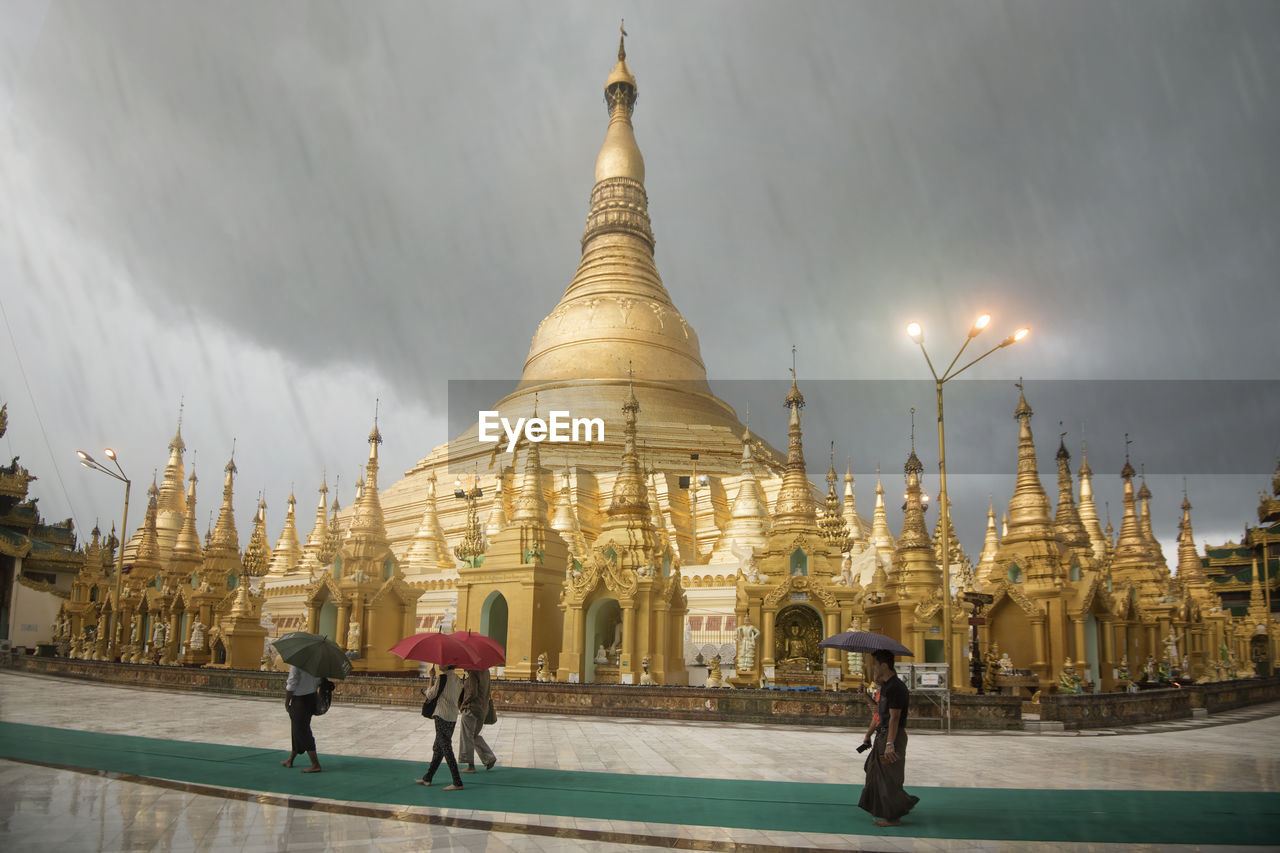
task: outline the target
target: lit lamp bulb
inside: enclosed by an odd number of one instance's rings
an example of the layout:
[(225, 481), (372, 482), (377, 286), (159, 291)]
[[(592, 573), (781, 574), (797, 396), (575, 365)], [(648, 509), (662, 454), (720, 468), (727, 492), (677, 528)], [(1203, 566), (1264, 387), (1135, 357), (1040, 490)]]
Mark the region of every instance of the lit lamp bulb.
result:
[(921, 325), (916, 322), (912, 322), (907, 327), (907, 334), (916, 344), (923, 344), (923, 330)]

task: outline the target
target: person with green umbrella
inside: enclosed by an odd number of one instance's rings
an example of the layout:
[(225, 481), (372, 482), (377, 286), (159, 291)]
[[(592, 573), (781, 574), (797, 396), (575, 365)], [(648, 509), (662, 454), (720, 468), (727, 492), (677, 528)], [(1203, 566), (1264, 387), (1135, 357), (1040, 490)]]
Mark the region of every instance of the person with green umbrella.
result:
[(295, 757), (305, 752), (311, 760), (311, 766), (303, 769), (302, 773), (317, 773), (322, 769), (317, 757), (315, 740), (311, 728), (311, 720), (318, 710), (318, 694), (323, 678), (344, 679), (351, 670), (351, 663), (341, 648), (326, 636), (299, 631), (286, 634), (273, 641), (273, 646), (284, 662), (291, 664), (286, 682), (286, 706), (291, 722), (291, 753), (281, 765), (292, 768)]
[(281, 762), (282, 766), (292, 768), (295, 757), (305, 752), (311, 762), (310, 767), (302, 769), (302, 773), (314, 773), (322, 770), (317, 754), (315, 741), (311, 726), (311, 719), (315, 715), (317, 695), (321, 679), (295, 666), (291, 664), (286, 682), (286, 709), (291, 719), (291, 751), (288, 758)]

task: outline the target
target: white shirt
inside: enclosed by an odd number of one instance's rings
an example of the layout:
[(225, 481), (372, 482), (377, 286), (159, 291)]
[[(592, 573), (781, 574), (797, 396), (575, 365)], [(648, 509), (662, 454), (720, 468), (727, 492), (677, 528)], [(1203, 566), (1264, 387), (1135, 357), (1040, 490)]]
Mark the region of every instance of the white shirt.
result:
[(302, 670), (291, 664), (286, 682), (286, 691), (292, 692), (294, 696), (303, 696), (316, 693), (321, 679)]

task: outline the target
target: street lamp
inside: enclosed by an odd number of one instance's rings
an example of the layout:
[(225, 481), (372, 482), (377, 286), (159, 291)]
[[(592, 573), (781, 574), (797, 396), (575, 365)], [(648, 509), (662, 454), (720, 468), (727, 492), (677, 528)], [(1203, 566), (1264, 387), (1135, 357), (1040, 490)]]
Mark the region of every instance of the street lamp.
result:
[(485, 552), (478, 519), (478, 500), (484, 495), (478, 484), (476, 476), (471, 474), (469, 486), (465, 488), (460, 477), (455, 478), (454, 497), (467, 501), (468, 511), (467, 525), (463, 540), (454, 550), (456, 556), (467, 565), (474, 568), (479, 565), (479, 558)]
[(119, 612), (121, 606), (123, 555), (127, 533), (127, 520), (130, 498), (131, 482), (121, 467), (114, 449), (106, 448), (103, 453), (114, 463), (116, 471), (111, 470), (95, 460), (88, 454), (83, 451), (76, 451), (82, 466), (107, 475), (125, 484), (125, 497), (120, 539), (118, 546), (115, 586), (115, 603), (111, 615), (111, 623), (108, 633), (108, 655), (112, 657), (116, 645), (115, 640), (120, 619)]
[(988, 326), (992, 315), (985, 313), (977, 318), (968, 332), (966, 340), (941, 376), (936, 371), (924, 345), (924, 331), (922, 325), (914, 321), (907, 326), (907, 336), (920, 347), (935, 381), (936, 399), (938, 415), (939, 471), (940, 478), (939, 499), (943, 585), (942, 608), (943, 630), (943, 661), (947, 665), (948, 679), (952, 679), (950, 560), (949, 528), (950, 522), (945, 463), (945, 451), (943, 385), (992, 353), (1024, 339), (1029, 333), (1029, 327), (1021, 328), (981, 355), (955, 370), (955, 366), (970, 342)]

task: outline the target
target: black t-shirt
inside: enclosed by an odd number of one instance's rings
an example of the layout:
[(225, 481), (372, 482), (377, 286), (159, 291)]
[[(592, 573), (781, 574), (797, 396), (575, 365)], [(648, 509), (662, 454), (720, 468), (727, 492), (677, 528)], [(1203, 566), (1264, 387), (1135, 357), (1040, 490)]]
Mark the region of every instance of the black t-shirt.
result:
[(890, 719), (890, 709), (900, 709), (899, 728), (905, 728), (908, 715), (909, 701), (909, 690), (896, 674), (881, 685), (878, 712), (880, 716), (880, 725), (887, 729)]

